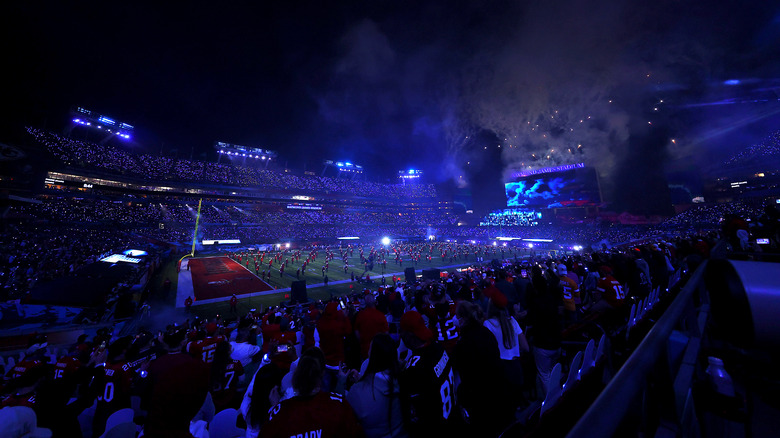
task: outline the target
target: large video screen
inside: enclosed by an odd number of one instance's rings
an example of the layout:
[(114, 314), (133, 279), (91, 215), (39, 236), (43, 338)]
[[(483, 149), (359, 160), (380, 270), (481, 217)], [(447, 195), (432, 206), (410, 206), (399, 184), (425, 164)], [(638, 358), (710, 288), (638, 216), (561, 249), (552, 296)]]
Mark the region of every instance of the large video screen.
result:
[(545, 173), (519, 178), (515, 181), (505, 183), (505, 189), (508, 207), (515, 207), (532, 209), (547, 208), (576, 207), (593, 206), (601, 203), (599, 187), (595, 169), (586, 167), (557, 172)]

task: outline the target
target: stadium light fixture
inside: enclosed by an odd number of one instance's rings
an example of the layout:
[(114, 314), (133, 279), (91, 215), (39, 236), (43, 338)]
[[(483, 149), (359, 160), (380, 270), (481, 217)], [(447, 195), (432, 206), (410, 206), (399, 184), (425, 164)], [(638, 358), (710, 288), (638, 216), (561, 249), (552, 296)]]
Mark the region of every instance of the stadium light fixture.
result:
[(381, 239), (381, 243), (385, 246), (388, 246), (391, 242), (390, 238), (385, 236)]

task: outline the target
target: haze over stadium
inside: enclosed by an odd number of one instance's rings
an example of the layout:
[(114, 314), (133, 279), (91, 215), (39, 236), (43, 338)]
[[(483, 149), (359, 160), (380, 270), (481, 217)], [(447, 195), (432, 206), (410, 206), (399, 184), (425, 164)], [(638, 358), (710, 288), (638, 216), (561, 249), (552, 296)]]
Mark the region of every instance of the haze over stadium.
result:
[(2, 6), (0, 33), (6, 42), (0, 153), (0, 429), (11, 436), (156, 437), (268, 437), (593, 436), (720, 436), (744, 429), (746, 435), (769, 436), (779, 429), (776, 396), (780, 328), (774, 311), (780, 304), (780, 1), (507, 0), (438, 2), (352, 1), (133, 4), (12, 2)]

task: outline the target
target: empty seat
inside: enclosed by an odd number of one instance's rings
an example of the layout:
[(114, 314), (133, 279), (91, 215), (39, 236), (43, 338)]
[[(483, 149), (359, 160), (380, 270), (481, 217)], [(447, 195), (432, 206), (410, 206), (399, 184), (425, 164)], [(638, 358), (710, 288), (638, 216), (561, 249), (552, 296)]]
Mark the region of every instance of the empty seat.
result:
[(571, 389), (574, 385), (579, 379), (579, 370), (583, 360), (583, 353), (579, 350), (574, 357), (571, 363), (569, 371), (567, 380), (562, 387), (562, 393), (564, 393)]
[(117, 411), (110, 415), (106, 421), (106, 425), (104, 430), (108, 432), (115, 427), (121, 424), (128, 423), (133, 423), (134, 413), (133, 409), (129, 408), (125, 408)]
[(579, 371), (579, 378), (582, 379), (593, 367), (595, 363), (595, 343), (592, 338), (591, 340), (589, 340), (583, 355), (583, 362), (581, 367)]
[(548, 385), (548, 390), (545, 399), (542, 404), (540, 411), (540, 416), (542, 416), (551, 408), (555, 405), (560, 397), (562, 390), (560, 380), (561, 382), (561, 366), (558, 362), (554, 367), (551, 373)]
[(601, 362), (605, 359), (606, 347), (607, 339), (605, 334), (603, 334), (599, 342), (596, 352), (594, 360), (594, 365)]

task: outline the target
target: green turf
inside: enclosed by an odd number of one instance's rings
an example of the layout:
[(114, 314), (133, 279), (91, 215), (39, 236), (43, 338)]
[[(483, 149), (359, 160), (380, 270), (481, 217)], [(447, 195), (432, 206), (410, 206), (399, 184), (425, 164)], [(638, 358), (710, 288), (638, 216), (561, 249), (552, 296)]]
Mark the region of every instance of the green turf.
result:
[[(352, 257), (347, 258), (349, 266), (345, 275), (342, 261), (337, 250), (333, 251), (335, 258), (330, 261), (328, 273), (329, 283), (328, 287), (320, 286), (311, 287), (323, 283), (322, 267), (325, 261), (325, 251), (321, 250), (317, 252), (317, 259), (309, 263), (304, 274), (299, 278), (307, 281), (307, 294), (311, 302), (332, 297), (346, 295), (360, 290), (366, 286), (356, 280), (364, 272), (360, 261), (359, 251), (355, 250)], [(456, 265), (468, 265), (476, 263), (473, 254), (464, 260), (463, 256), (450, 262), (450, 257), (443, 259), (436, 250), (431, 261), (422, 260), (416, 264), (408, 262), (409, 257), (405, 255), (403, 265), (399, 266), (394, 260), (394, 254), (390, 255), (385, 271), (386, 284), (392, 283), (392, 273), (401, 273), (399, 277), (404, 278), (403, 274), (404, 268), (413, 267), (418, 270)], [(279, 263), (275, 262), (271, 270), (271, 279), (266, 274), (266, 281), (276, 289), (290, 288), (292, 282), (297, 281), (296, 270), (300, 268), (309, 251), (302, 252), (300, 261), (294, 263), (291, 250), (284, 258), (291, 257), (283, 276), (279, 275)], [(239, 299), (237, 308), (240, 315), (252, 308), (265, 308), (271, 305), (277, 305), (282, 301), (289, 300), (289, 291), (280, 293)], [(229, 315), (229, 301), (193, 306), (192, 311), (195, 315), (203, 317), (212, 317), (216, 314)], [(370, 287), (374, 289), (381, 285), (382, 266), (375, 262), (373, 270), (368, 271), (372, 281)], [(274, 253), (266, 254), (264, 262), (257, 273), (259, 277), (264, 267), (268, 273), (268, 260)], [(254, 262), (245, 258), (241, 263), (255, 274)], [(339, 284), (332, 283), (342, 280), (350, 280), (350, 272), (355, 273), (356, 281)], [(220, 254), (202, 254), (201, 257), (216, 256), (224, 256), (224, 252)], [(495, 255), (484, 256), (486, 260), (491, 260)], [(363, 255), (369, 254), (367, 249)]]

